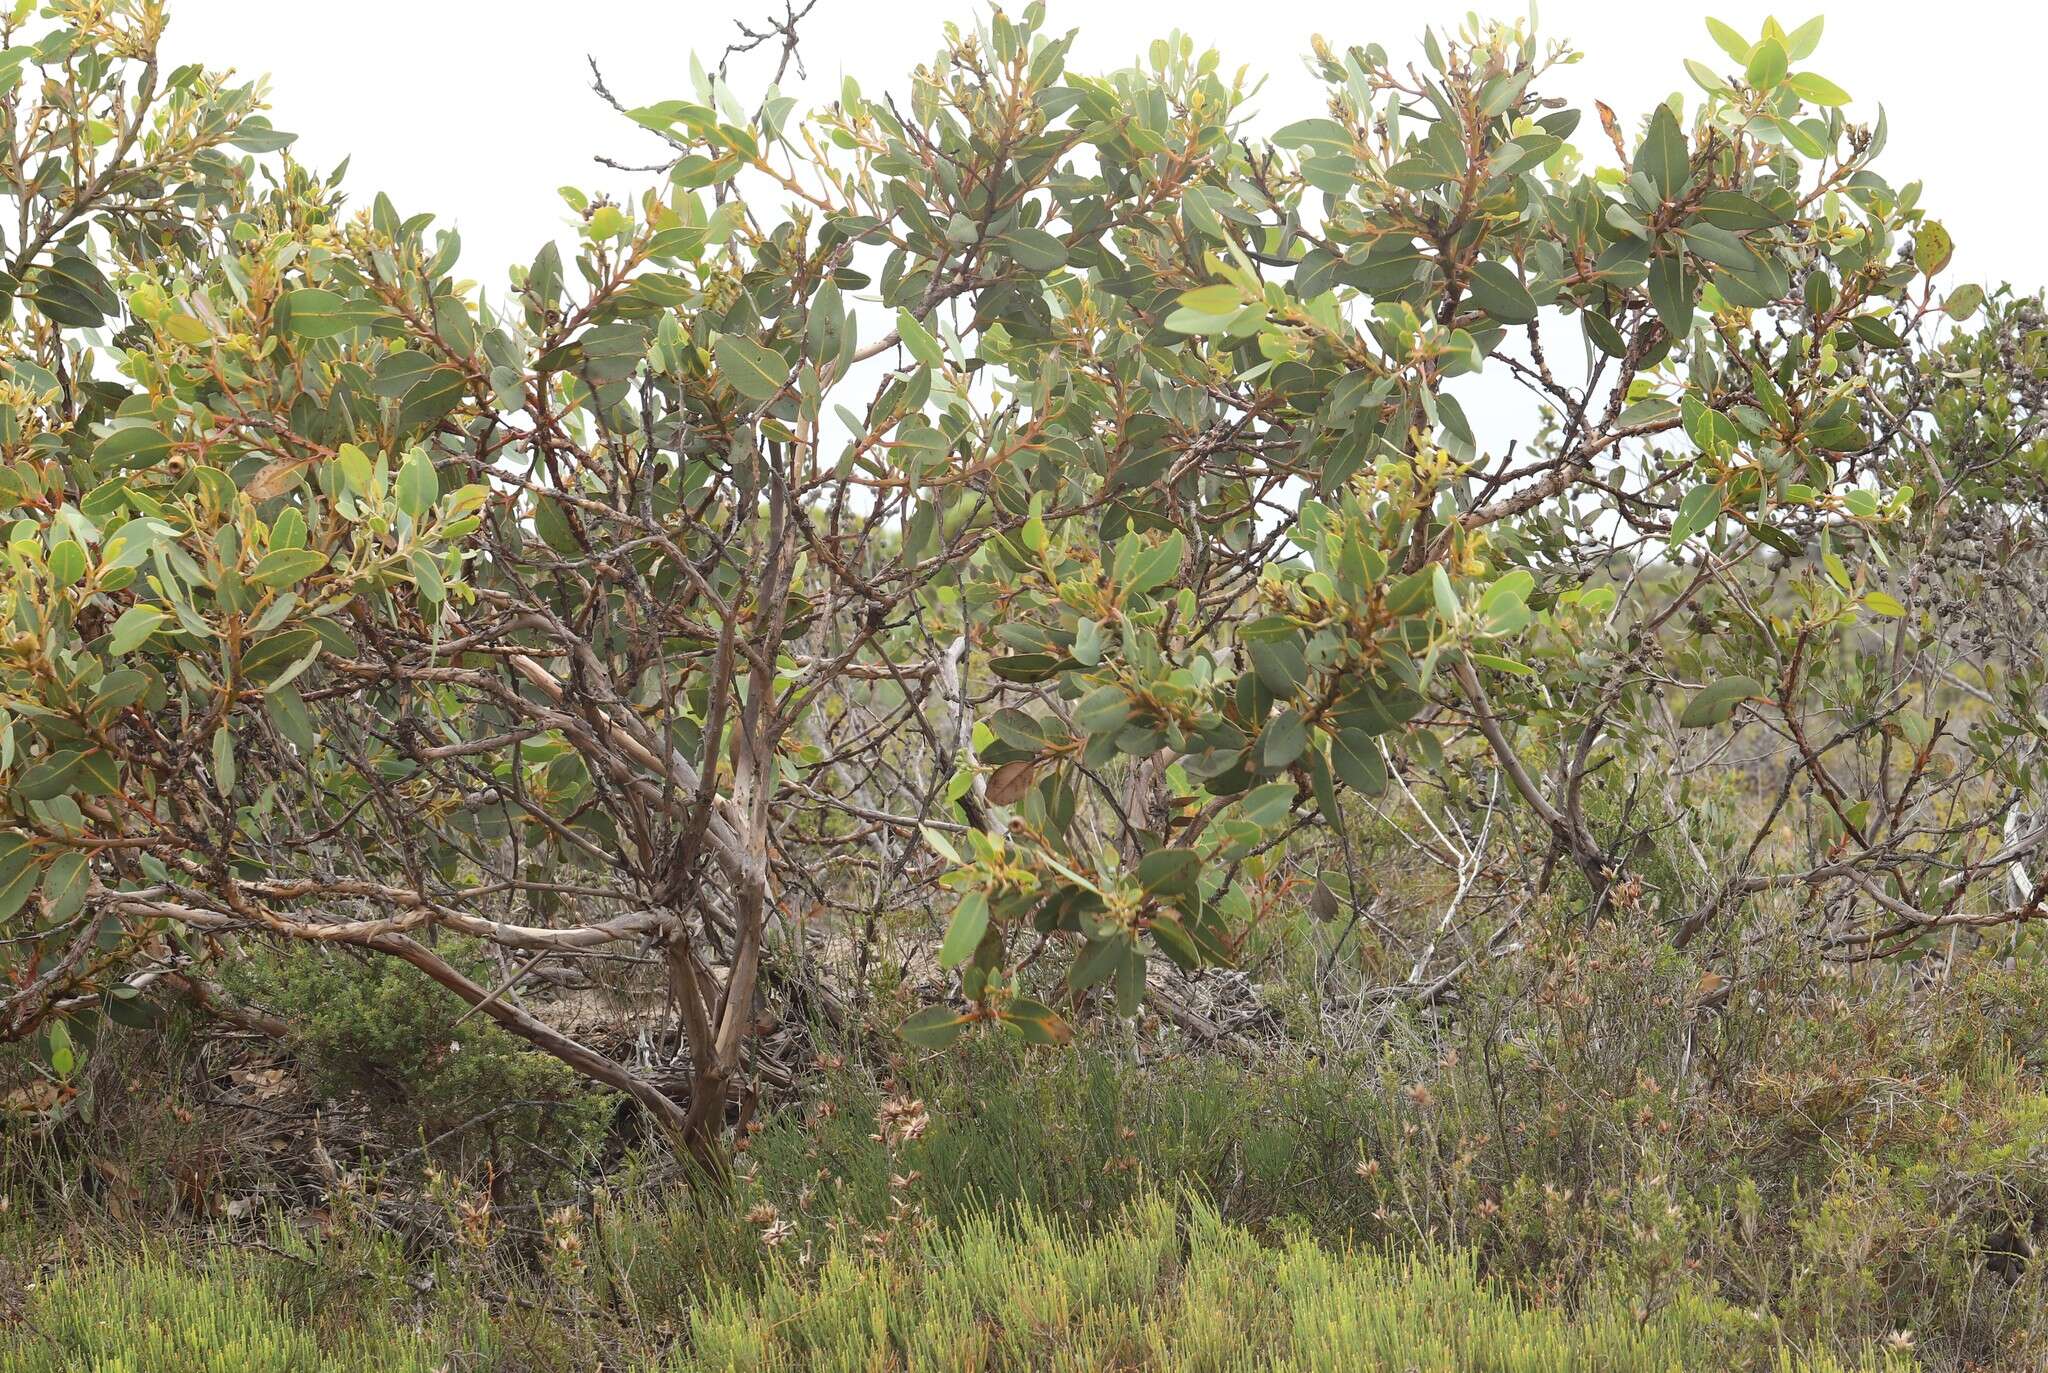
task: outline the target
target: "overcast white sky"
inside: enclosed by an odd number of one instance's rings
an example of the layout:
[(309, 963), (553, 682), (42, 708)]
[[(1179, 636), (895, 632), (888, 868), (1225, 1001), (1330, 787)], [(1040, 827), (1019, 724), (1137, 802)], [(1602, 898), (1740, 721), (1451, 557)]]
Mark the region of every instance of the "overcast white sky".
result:
[[(349, 185), (359, 203), (383, 188), (406, 214), (432, 209), (461, 229), (468, 274), (497, 294), (506, 264), (523, 260), (565, 224), (557, 185), (625, 187), (591, 155), (654, 162), (661, 146), (603, 106), (589, 90), (585, 53), (596, 56), (613, 91), (629, 105), (689, 95), (688, 54), (716, 57), (733, 35), (733, 17), (759, 17), (772, 0), (362, 0), (340, 9), (281, 0), (173, 0), (165, 56), (273, 77), (275, 123), (302, 135), (298, 155), (322, 169), (351, 154)], [(2039, 156), (2048, 6), (2004, 0), (1857, 0), (1830, 8), (1821, 48), (1806, 64), (1853, 94), (1852, 115), (1867, 118), (1884, 102), (1892, 134), (1883, 162), (1892, 181), (1924, 180), (1926, 203), (1956, 237), (1955, 278), (2041, 284), (2048, 189)], [(1096, 71), (1123, 65), (1174, 27), (1271, 79), (1257, 103), (1266, 129), (1318, 109), (1320, 92), (1299, 61), (1316, 30), (1340, 44), (1379, 41), (1393, 53), (1413, 52), (1423, 23), (1456, 23), (1468, 3), (1334, 4), (1206, 0), (1049, 0), (1051, 25), (1082, 29), (1074, 65)], [(1790, 27), (1816, 12), (1734, 0), (1683, 3), (1541, 0), (1542, 31), (1571, 39), (1586, 57), (1548, 84), (1580, 105), (1603, 98), (1631, 129), (1642, 112), (1675, 89), (1698, 96), (1679, 63), (1688, 56), (1726, 66), (1701, 23), (1709, 12), (1751, 35), (1773, 11)], [(829, 101), (847, 72), (873, 94), (937, 51), (941, 22), (978, 13), (974, 0), (822, 0), (803, 28), (811, 94)], [(740, 67), (734, 84), (749, 102), (769, 73)], [(1520, 5), (1478, 5), (1480, 12), (1513, 17)]]

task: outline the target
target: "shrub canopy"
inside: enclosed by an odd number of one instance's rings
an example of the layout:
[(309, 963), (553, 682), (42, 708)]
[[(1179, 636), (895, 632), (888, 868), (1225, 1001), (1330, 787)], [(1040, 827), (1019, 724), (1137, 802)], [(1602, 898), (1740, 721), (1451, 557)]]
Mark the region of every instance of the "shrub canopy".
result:
[[(800, 114), (792, 97), (693, 69), (690, 95), (625, 112), (665, 148), (664, 174), (628, 203), (564, 190), (580, 229), (488, 292), (459, 277), (457, 234), (296, 163), (253, 86), (157, 62), (158, 6), (59, 2), (42, 32), (17, 7), (0, 56), (1, 285), (0, 886), (7, 1036), (44, 1035), (60, 1075), (94, 1014), (140, 1021), (157, 985), (185, 985), (259, 933), (400, 957), (527, 1039), (625, 1092), (701, 1146), (721, 1130), (764, 978), (809, 976), (831, 1015), (866, 987), (875, 921), (943, 899), (938, 959), (959, 991), (903, 1025), (923, 1045), (985, 1020), (1052, 1043), (1098, 986), (1128, 1014), (1160, 967), (1227, 965), (1274, 906), (1278, 855), (1328, 845), (1323, 892), (1357, 916), (1370, 896), (1344, 817), (1397, 802), (1522, 833), (1533, 886), (1689, 942), (1772, 890), (1803, 894), (1821, 953), (1866, 956), (2040, 913), (2008, 880), (2042, 835), (2010, 820), (2035, 783), (2039, 665), (2025, 613), (1982, 635), (1951, 605), (2024, 592), (1992, 557), (1957, 572), (1955, 539), (2025, 540), (2040, 499), (2038, 315), (1971, 286), (1937, 289), (1950, 238), (1878, 165), (1886, 128), (1811, 67), (1821, 21), (1743, 38), (1720, 24), (1688, 90), (1634, 121), (1562, 107), (1543, 81), (1571, 52), (1517, 24), (1426, 34), (1417, 57), (1315, 42), (1325, 114), (1272, 130), (1252, 123), (1247, 78), (1178, 35), (1107, 76), (1076, 72), (1037, 4), (955, 31), (905, 87)], [(677, 1101), (435, 953), (438, 929), (499, 944), (522, 964), (636, 944), (659, 949), (694, 1076)], [(1777, 805), (1727, 852), (1704, 852), (1685, 817), (1696, 793), (1759, 786)], [(1488, 428), (1514, 392), (1534, 417), (1504, 442)]]

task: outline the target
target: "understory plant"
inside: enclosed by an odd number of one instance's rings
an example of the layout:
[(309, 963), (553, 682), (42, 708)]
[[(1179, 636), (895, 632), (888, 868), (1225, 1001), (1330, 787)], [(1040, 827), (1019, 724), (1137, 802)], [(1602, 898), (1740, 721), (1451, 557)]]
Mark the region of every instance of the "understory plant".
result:
[[(160, 5), (61, 0), (0, 15), (0, 520), (1, 1037), (40, 1046), (45, 1092), (61, 1103), (101, 1024), (150, 1025), (169, 996), (210, 1003), (220, 969), (271, 943), (405, 964), (419, 985), (632, 1102), (717, 1174), (761, 1090), (771, 1001), (847, 1034), (870, 1028), (885, 957), (914, 993), (901, 1033), (927, 1049), (984, 1025), (1056, 1045), (1080, 1022), (1158, 1012), (1206, 1034), (1215, 1023), (1160, 993), (1178, 977), (1254, 964), (1301, 909), (1379, 938), (1393, 976), (1313, 1015), (1445, 1001), (1497, 959), (1570, 966), (1570, 931), (1616, 924), (1703, 959), (1726, 988), (1759, 921), (1793, 933), (1816, 963), (2038, 955), (2039, 596), (2032, 594), (2042, 469), (2039, 304), (1944, 278), (1951, 237), (1884, 161), (1885, 118), (1813, 67), (1821, 21), (1742, 34), (1717, 22), (1684, 91), (1629, 120), (1544, 94), (1572, 50), (1520, 21), (1432, 29), (1414, 53), (1314, 39), (1323, 112), (1277, 129), (1256, 122), (1248, 78), (1180, 34), (1106, 75), (1079, 71), (1038, 3), (956, 27), (899, 91), (841, 90), (809, 114), (786, 92), (794, 18), (772, 82), (693, 67), (681, 96), (621, 110), (659, 152), (655, 181), (627, 200), (565, 189), (576, 231), (488, 290), (463, 277), (457, 232), (300, 163), (252, 84), (159, 60)], [(597, 972), (660, 1000), (675, 1083), (567, 1031), (533, 988)], [(1434, 869), (1430, 915), (1395, 932), (1362, 849), (1383, 822)], [(388, 1019), (395, 1063), (429, 1062), (423, 1021)], [(1533, 408), (1503, 433), (1501, 395)]]

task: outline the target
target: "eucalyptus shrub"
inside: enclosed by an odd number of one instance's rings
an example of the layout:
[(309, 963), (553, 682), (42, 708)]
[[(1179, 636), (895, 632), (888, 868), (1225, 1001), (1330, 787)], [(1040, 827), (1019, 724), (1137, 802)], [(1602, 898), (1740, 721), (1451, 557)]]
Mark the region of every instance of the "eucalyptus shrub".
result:
[[(814, 110), (693, 65), (689, 96), (626, 111), (665, 151), (658, 181), (629, 202), (566, 189), (578, 228), (490, 294), (459, 277), (457, 234), (296, 163), (250, 87), (157, 63), (158, 5), (58, 0), (35, 35), (24, 2), (0, 35), (4, 239), (0, 864), (8, 1036), (42, 1035), (62, 1076), (95, 1015), (144, 1021), (151, 998), (268, 938), (346, 944), (405, 961), (510, 1031), (635, 1099), (709, 1159), (747, 1065), (764, 979), (811, 978), (828, 1015), (857, 1013), (881, 921), (946, 894), (939, 960), (959, 989), (902, 1026), (925, 1045), (987, 1021), (1054, 1043), (1097, 986), (1133, 1012), (1159, 966), (1227, 965), (1271, 906), (1249, 890), (1303, 830), (1343, 833), (1347, 797), (1427, 790), (1445, 808), (1510, 798), (1537, 887), (1559, 882), (1595, 918), (1659, 921), (1684, 942), (1779, 888), (1814, 903), (1824, 952), (1887, 953), (1955, 928), (2033, 919), (2004, 889), (2042, 836), (2006, 822), (2031, 785), (2037, 673), (1946, 646), (1947, 579), (1913, 561), (1941, 522), (1988, 518), (2037, 467), (2033, 326), (2001, 299), (1996, 344), (1950, 339), (1986, 293), (1937, 287), (1949, 235), (1877, 167), (1886, 131), (1810, 65), (1822, 23), (1735, 34), (1647, 119), (1592, 121), (1542, 92), (1570, 50), (1516, 23), (1425, 34), (1418, 57), (1315, 41), (1325, 112), (1272, 131), (1252, 126), (1247, 78), (1178, 34), (1110, 75), (1075, 72), (1037, 4), (956, 30), (902, 90)], [(534, 967), (627, 945), (658, 952), (691, 1076), (685, 1101), (550, 1024), (517, 990)], [(1652, 890), (1630, 868), (1648, 835), (1630, 830), (1633, 787), (1686, 788), (1738, 767), (1778, 797), (1748, 850)], [(496, 986), (435, 952), (437, 930), (507, 950)], [(1504, 445), (1479, 422), (1513, 389), (1539, 416)], [(820, 964), (806, 936), (844, 926), (853, 954)]]

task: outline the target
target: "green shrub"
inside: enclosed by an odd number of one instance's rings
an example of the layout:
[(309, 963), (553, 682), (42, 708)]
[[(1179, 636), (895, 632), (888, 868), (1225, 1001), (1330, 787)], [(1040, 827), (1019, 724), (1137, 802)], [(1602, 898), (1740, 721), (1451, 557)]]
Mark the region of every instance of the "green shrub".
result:
[[(272, 959), (242, 964), (236, 975), (237, 990), (276, 1010), (291, 1027), (288, 1045), (321, 1094), (362, 1102), (377, 1130), (401, 1150), (417, 1145), (429, 1161), (470, 1174), (486, 1171), (499, 1187), (514, 1180), (529, 1186), (588, 1162), (613, 1112), (613, 1103), (588, 1087), (566, 1064), (526, 1047), (482, 1015), (461, 1019), (464, 1008), (407, 965), (329, 949), (294, 946)], [(472, 950), (455, 943), (442, 952), (485, 985), (494, 985), (499, 975)]]
[[(781, 1112), (748, 1144), (732, 1213), (772, 1207), (783, 1252), (826, 1252), (848, 1234), (898, 1244), (920, 1224), (942, 1231), (1020, 1206), (1086, 1227), (1155, 1190), (1191, 1190), (1229, 1220), (1266, 1237), (1299, 1230), (1334, 1248), (1469, 1252), (1489, 1279), (1527, 1303), (1578, 1306), (1602, 1290), (1654, 1311), (1703, 1282), (1736, 1307), (1765, 1310), (1799, 1344), (1840, 1349), (1908, 1338), (1938, 1367), (2007, 1366), (2048, 1349), (2048, 1265), (2035, 1258), (2048, 1234), (2048, 1093), (2025, 1052), (2039, 1038), (2042, 973), (1971, 963), (1954, 968), (1944, 1003), (1880, 982), (1851, 998), (1761, 949), (1741, 994), (1704, 1009), (1700, 966), (1648, 935), (1605, 929), (1530, 986), (1511, 971), (1475, 979), (1455, 1017), (1397, 1016), (1376, 1046), (1352, 1053), (1279, 1046), (1255, 1065), (1210, 1055), (1156, 1061), (1139, 1070), (1105, 1052), (1031, 1053), (991, 1036), (901, 1065), (889, 1093), (848, 1072), (818, 1084), (806, 1109)], [(605, 1230), (642, 1294), (678, 1283), (657, 1309), (679, 1312), (710, 1282), (755, 1286), (764, 1250), (732, 1214), (704, 1215), (619, 1213)], [(914, 1137), (889, 1148), (873, 1139), (888, 1098), (917, 1101), (928, 1122)], [(1967, 1009), (1988, 998), (2008, 1009), (1997, 1019)]]

